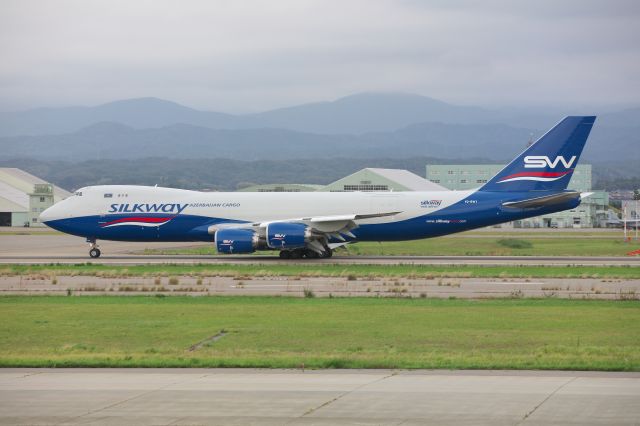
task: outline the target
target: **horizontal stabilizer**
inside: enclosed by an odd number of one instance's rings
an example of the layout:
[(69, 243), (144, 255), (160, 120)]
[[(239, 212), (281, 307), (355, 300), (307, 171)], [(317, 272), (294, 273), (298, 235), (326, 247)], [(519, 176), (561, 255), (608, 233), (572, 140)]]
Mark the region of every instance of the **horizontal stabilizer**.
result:
[(567, 202), (581, 198), (581, 193), (574, 191), (569, 192), (564, 192), (556, 194), (519, 201), (510, 202), (506, 202), (502, 204), (503, 207), (508, 208), (531, 209), (536, 208), (553, 206), (559, 204), (563, 204)]

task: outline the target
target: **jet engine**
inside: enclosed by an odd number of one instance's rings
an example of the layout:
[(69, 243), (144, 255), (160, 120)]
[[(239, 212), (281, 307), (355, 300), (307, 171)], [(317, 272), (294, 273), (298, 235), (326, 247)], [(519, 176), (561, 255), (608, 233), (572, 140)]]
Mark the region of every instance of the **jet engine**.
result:
[(267, 244), (271, 249), (288, 250), (305, 247), (306, 243), (311, 239), (311, 231), (307, 225), (299, 223), (276, 222), (268, 224), (266, 231)]
[(216, 248), (219, 253), (229, 254), (238, 253), (251, 253), (255, 251), (259, 243), (259, 237), (257, 233), (251, 230), (245, 229), (222, 229), (215, 232), (215, 242)]

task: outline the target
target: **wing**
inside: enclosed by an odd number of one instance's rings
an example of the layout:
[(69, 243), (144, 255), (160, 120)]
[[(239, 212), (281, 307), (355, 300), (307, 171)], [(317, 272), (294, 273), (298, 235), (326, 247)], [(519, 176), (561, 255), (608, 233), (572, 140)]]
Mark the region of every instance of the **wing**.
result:
[[(304, 246), (320, 254), (324, 253), (330, 248), (335, 248), (348, 243), (350, 239), (357, 238), (351, 231), (359, 226), (360, 222), (371, 219), (394, 216), (402, 212), (385, 212), (370, 214), (355, 214), (308, 217), (249, 223), (222, 223), (211, 226), (208, 230), (209, 234), (215, 234), (218, 230), (229, 229), (249, 229), (254, 231), (264, 242), (267, 247), (274, 249), (280, 248), (273, 243), (274, 235), (298, 233), (304, 241)], [(284, 243), (281, 248), (286, 248)]]

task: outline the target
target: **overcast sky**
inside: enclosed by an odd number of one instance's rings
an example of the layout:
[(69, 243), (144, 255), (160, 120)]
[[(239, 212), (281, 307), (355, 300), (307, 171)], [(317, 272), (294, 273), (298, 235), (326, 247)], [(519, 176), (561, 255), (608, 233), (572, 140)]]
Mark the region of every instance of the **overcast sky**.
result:
[(455, 103), (494, 107), (511, 106), (534, 107), (545, 106), (614, 108), (640, 105), (640, 1), (584, 0), (481, 1), (359, 0), (171, 1), (91, 0), (63, 1), (0, 0), (0, 110), (12, 110), (43, 106), (94, 105), (118, 99), (151, 96), (176, 101), (196, 108), (229, 112), (250, 112), (312, 101), (328, 100), (363, 91), (396, 91), (416, 93)]

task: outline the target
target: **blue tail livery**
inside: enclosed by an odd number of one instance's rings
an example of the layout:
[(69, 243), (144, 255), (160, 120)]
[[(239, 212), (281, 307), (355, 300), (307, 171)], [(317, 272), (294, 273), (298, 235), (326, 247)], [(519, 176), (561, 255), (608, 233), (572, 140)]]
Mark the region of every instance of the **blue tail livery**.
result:
[(535, 142), (481, 188), (482, 191), (560, 191), (566, 189), (574, 169), (577, 164), (596, 117), (592, 116), (571, 116), (565, 118)]

